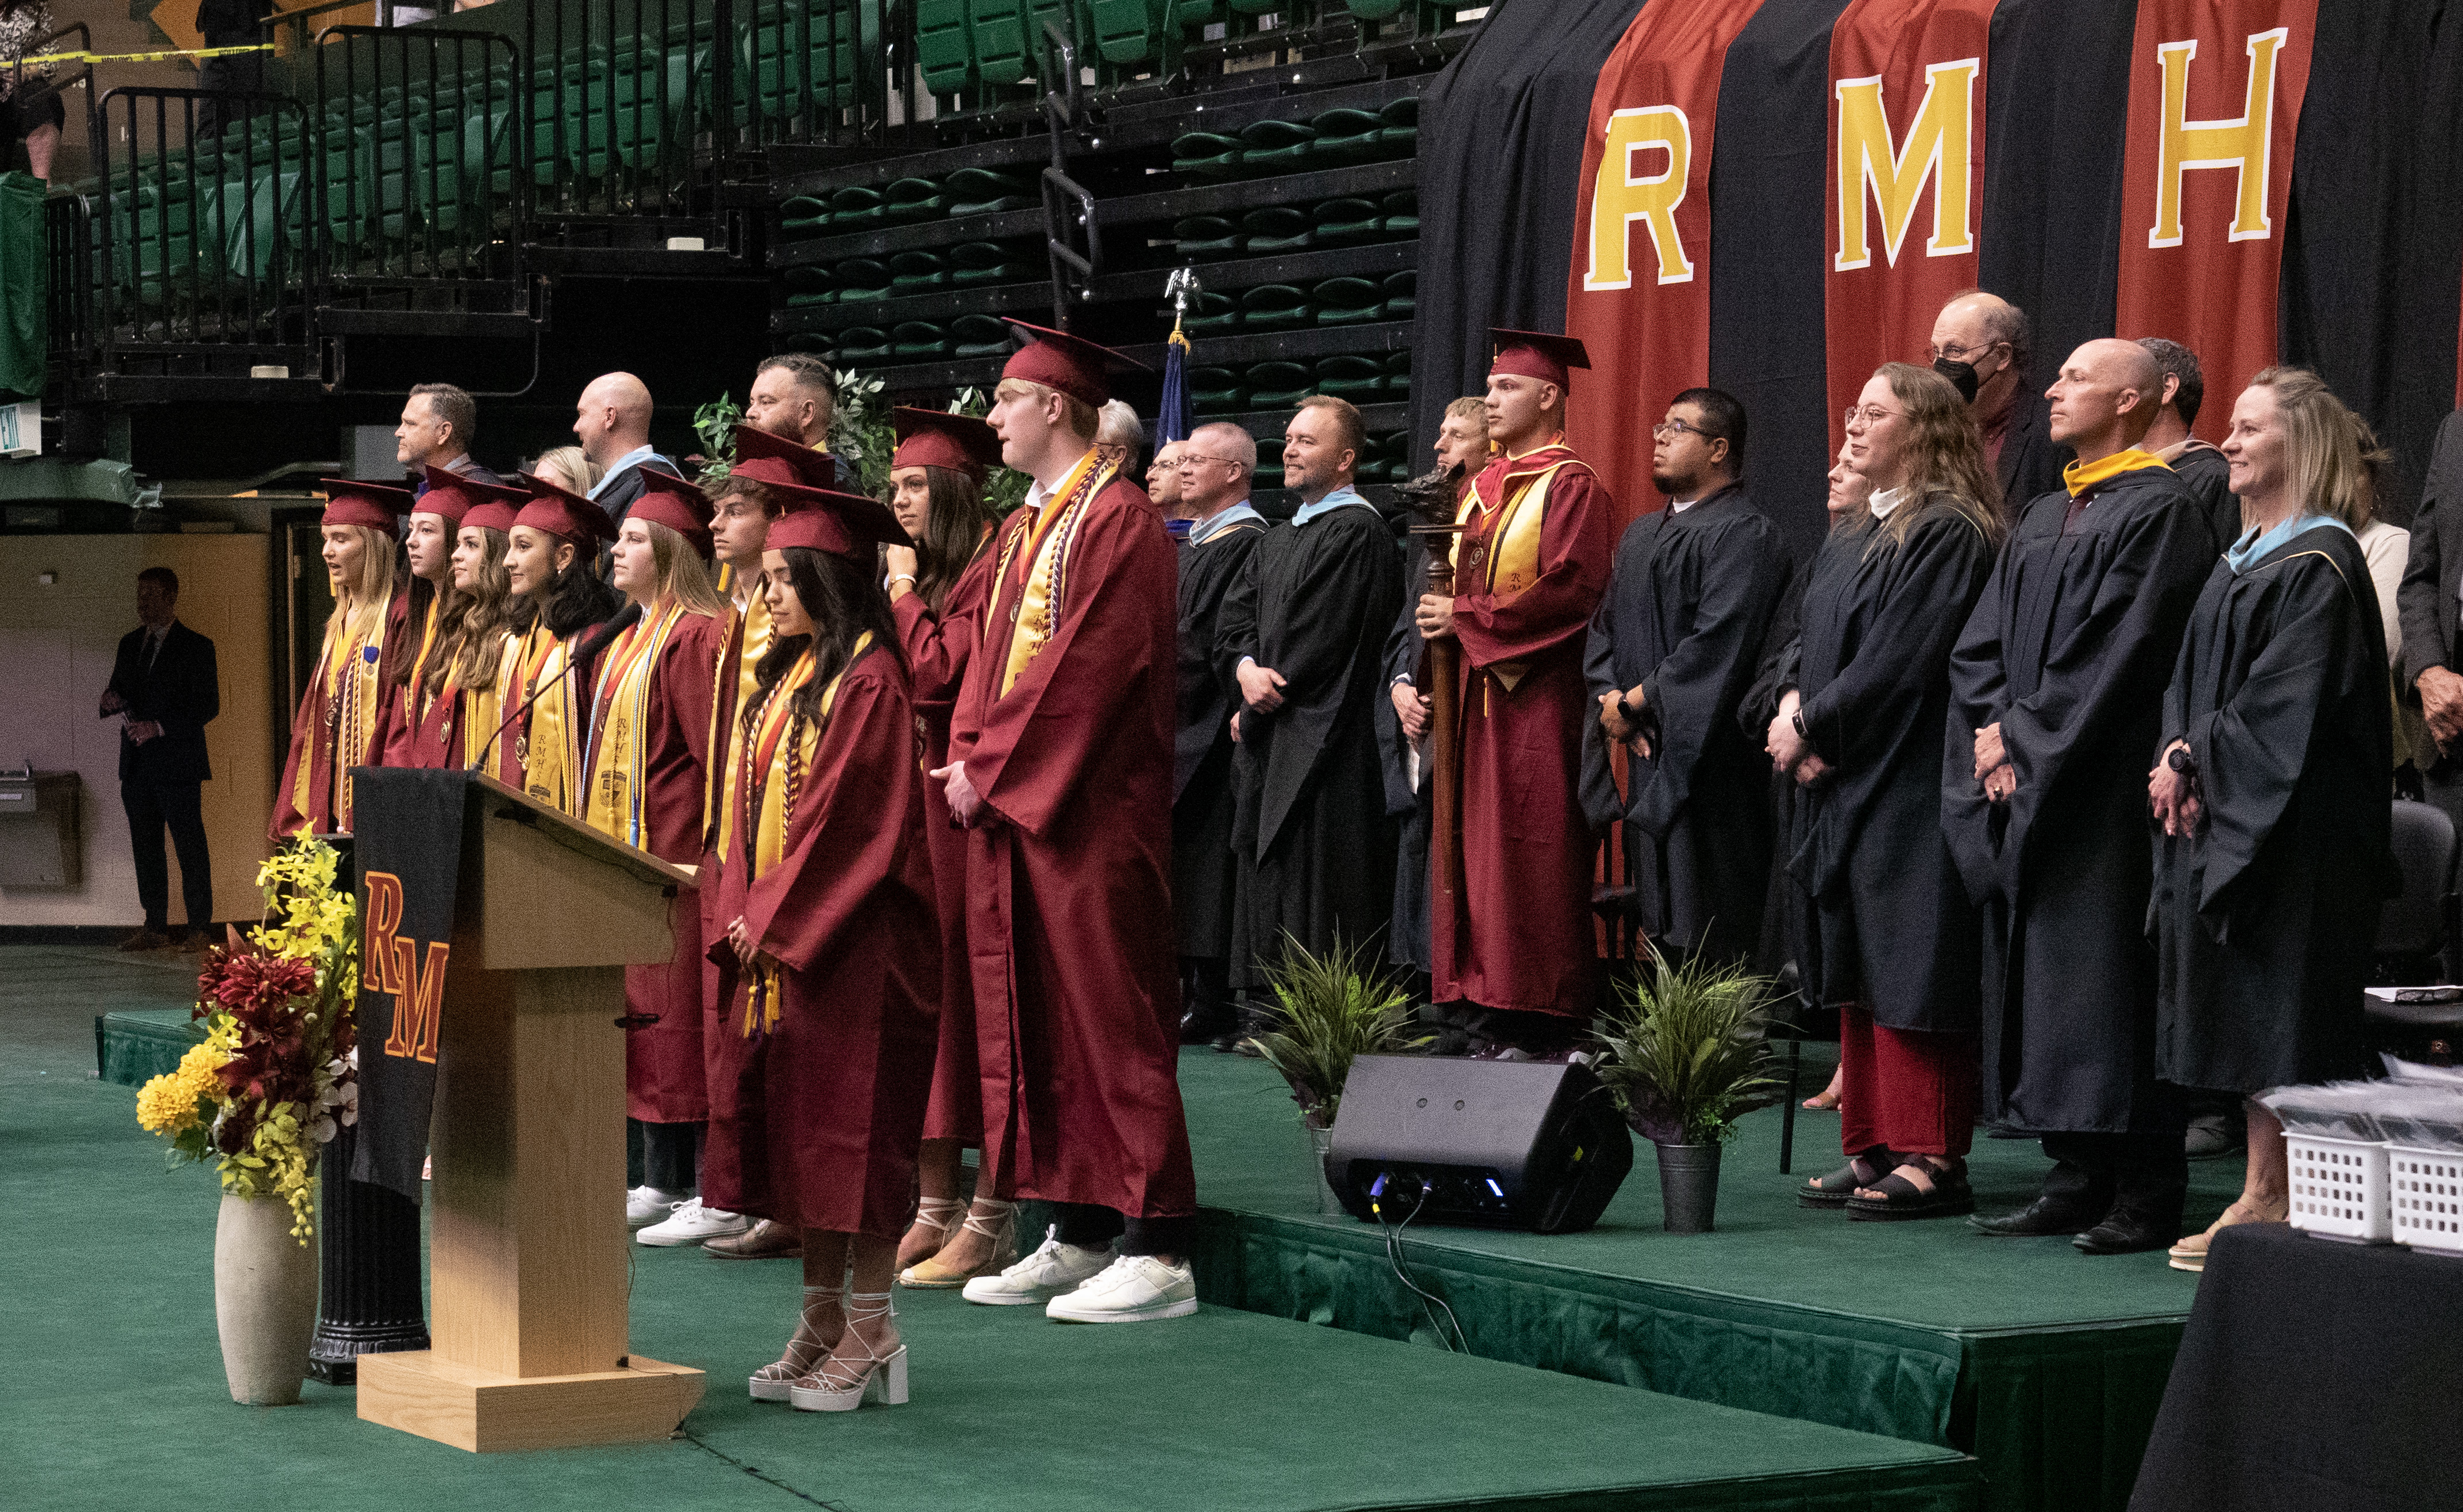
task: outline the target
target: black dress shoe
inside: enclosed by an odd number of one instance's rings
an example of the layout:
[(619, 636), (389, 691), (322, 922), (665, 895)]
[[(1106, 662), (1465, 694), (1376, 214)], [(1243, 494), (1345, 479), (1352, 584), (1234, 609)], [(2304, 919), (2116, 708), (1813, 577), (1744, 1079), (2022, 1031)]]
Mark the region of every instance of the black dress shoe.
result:
[(1180, 1028), (1180, 1043), (1185, 1046), (1214, 1044), (1223, 1036), (1232, 1032), (1233, 1017), (1228, 1013), (1192, 1010), (1184, 1014)]
[(2177, 1211), (2169, 1218), (2142, 1210), (2117, 1209), (2099, 1223), (2077, 1235), (2071, 1242), (2082, 1252), (2092, 1255), (2132, 1254), (2169, 1249), (2175, 1241), (2182, 1224)]
[(2040, 1197), (2024, 1209), (1989, 1217), (1972, 1216), (1969, 1222), (1980, 1232), (1996, 1237), (2038, 1237), (2079, 1234), (2095, 1226), (2103, 1217), (2103, 1212), (2070, 1200)]

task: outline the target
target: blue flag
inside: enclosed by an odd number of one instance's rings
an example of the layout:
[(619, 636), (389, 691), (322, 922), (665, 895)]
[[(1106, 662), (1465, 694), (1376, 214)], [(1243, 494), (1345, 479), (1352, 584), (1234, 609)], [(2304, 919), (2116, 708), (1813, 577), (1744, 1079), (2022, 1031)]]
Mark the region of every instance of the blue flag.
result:
[(1187, 440), (1192, 427), (1187, 376), (1191, 345), (1176, 316), (1174, 329), (1167, 341), (1164, 371), (1161, 405), (1157, 420), (1157, 445)]

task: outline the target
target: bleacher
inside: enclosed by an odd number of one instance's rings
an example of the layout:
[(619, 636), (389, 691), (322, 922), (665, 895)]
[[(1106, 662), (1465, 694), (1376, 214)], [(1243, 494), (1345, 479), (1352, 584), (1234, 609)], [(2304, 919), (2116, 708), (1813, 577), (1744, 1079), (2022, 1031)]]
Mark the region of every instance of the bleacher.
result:
[(1400, 474), (1417, 227), (1414, 165), (1418, 94), (1485, 11), (1428, 0), (504, 0), (399, 31), (287, 20), (267, 95), (224, 97), (220, 138), (196, 130), (208, 97), (187, 90), (98, 87), (92, 100), (95, 178), (49, 205), (54, 376), (75, 402), (296, 398), (348, 385), (350, 345), (407, 337), (552, 341), (548, 288), (563, 277), (764, 280), (771, 290), (773, 345), (817, 352), (916, 398), (989, 383), (1009, 345), (999, 314), (1064, 324), (1160, 363), (1168, 272), (1193, 266), (1204, 290), (1188, 311), (1198, 409), (1274, 435), (1301, 393), (1340, 392), (1364, 407), (1378, 440), (1368, 475)]

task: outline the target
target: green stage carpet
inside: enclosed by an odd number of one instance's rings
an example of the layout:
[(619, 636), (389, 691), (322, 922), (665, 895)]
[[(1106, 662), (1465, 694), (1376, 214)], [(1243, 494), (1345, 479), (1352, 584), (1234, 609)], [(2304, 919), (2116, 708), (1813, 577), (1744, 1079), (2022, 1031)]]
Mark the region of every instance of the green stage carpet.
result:
[[(2169, 1268), (2164, 1255), (2085, 1258), (2063, 1239), (1991, 1240), (1957, 1220), (1875, 1224), (1798, 1206), (1794, 1184), (1839, 1162), (1836, 1114), (1799, 1115), (1795, 1177), (1777, 1175), (1779, 1113), (1752, 1114), (1725, 1156), (1716, 1233), (1689, 1237), (1663, 1233), (1654, 1155), (1643, 1142), (1633, 1173), (1596, 1230), (1552, 1237), (1448, 1227), (1410, 1231), (1406, 1250), (1423, 1283), (1448, 1298), (1475, 1353), (1611, 1382), (1968, 1450), (1986, 1465), (1990, 1507), (2026, 1512), (2125, 1506), (2194, 1290), (2195, 1278)], [(1192, 1053), (1180, 1063), (1206, 1215), (1199, 1273), (1204, 1295), (1243, 1308), (1387, 1337), (1435, 1337), (1419, 1303), (1392, 1277), (1378, 1230), (1347, 1218), (1319, 1218), (1308, 1142), (1280, 1081), (1257, 1061)], [(1977, 1139), (1972, 1177), (1986, 1211), (2030, 1199), (2046, 1165), (2034, 1142)], [(2240, 1163), (2233, 1159), (2192, 1166), (2191, 1222), (2201, 1226), (2239, 1192)]]
[[(0, 1138), (11, 1223), (0, 1230), (0, 1330), (10, 1367), (0, 1380), (0, 1451), (10, 1504), (51, 1509), (168, 1505), (316, 1506), (406, 1512), (434, 1507), (756, 1508), (802, 1503), (863, 1512), (936, 1509), (1283, 1508), (1782, 1508), (1827, 1512), (1951, 1512), (1978, 1505), (1975, 1465), (1943, 1450), (1211, 1307), (1190, 1319), (1135, 1328), (1066, 1328), (1029, 1310), (970, 1307), (953, 1294), (901, 1294), (902, 1326), (915, 1355), (913, 1404), (827, 1418), (748, 1402), (741, 1377), (774, 1355), (796, 1306), (793, 1264), (724, 1263), (695, 1251), (634, 1249), (633, 1344), (646, 1356), (708, 1367), (711, 1388), (679, 1441), (633, 1448), (478, 1458), (355, 1420), (350, 1392), (311, 1385), (301, 1407), (248, 1410), (228, 1401), (215, 1337), (210, 1275), (215, 1193), (208, 1172), (164, 1169), (158, 1144), (135, 1128), (131, 1091), (95, 1077), (87, 1037), (97, 1012), (178, 1000), (186, 983), (181, 963), (25, 947), (0, 949)], [(1206, 1086), (1255, 1085), (1256, 1067), (1196, 1060), (1190, 1070)], [(1254, 1137), (1297, 1136), (1258, 1098)]]

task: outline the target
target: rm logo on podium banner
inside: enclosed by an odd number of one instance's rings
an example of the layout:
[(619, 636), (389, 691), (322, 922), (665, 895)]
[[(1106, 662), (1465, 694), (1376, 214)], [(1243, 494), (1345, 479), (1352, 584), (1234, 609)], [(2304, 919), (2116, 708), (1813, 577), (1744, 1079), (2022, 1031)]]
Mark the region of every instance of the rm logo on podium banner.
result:
[(365, 875), (368, 911), (362, 951), (363, 984), (396, 999), (390, 1030), (382, 1046), (384, 1055), (434, 1064), (438, 1051), (443, 990), (449, 959), (450, 943), (440, 940), (426, 942), (424, 961), (419, 947), (421, 942), (400, 933), (405, 904), (402, 878), (391, 873), (371, 871)]

